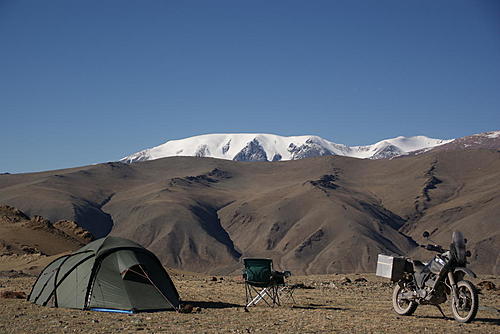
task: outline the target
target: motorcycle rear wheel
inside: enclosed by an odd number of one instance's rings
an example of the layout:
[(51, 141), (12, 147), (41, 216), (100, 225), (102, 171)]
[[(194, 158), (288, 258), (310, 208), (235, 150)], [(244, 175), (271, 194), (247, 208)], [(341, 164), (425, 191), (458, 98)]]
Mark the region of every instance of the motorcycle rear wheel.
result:
[(392, 298), (393, 308), (396, 313), (400, 315), (408, 316), (413, 314), (417, 308), (418, 304), (416, 302), (410, 301), (407, 299), (402, 298), (401, 293), (408, 291), (406, 288), (402, 288), (398, 283), (394, 289)]
[(479, 300), (477, 290), (471, 281), (463, 280), (457, 283), (457, 289), (458, 299), (457, 303), (452, 297), (451, 300), (451, 309), (454, 317), (458, 322), (467, 323), (473, 321), (476, 316), (478, 310), (479, 304)]

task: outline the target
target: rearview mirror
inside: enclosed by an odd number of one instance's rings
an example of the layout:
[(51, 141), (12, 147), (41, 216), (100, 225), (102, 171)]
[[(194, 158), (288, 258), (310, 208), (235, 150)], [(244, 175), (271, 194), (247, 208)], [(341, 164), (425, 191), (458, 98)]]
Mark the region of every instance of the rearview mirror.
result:
[(427, 239), (430, 235), (428, 231), (424, 231), (423, 233), (423, 237)]
[(467, 257), (471, 257), (471, 252), (470, 251), (466, 251), (465, 256)]
[(468, 240), (466, 239), (468, 238), (464, 238), (464, 242), (466, 245)]

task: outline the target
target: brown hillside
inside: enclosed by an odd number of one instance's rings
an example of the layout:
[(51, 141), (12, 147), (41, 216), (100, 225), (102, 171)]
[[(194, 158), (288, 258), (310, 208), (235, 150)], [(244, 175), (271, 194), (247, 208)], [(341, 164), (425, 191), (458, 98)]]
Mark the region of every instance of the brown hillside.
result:
[[(500, 152), (493, 150), (433, 152), (390, 160), (364, 160), (341, 157), (326, 157), (283, 162), (237, 162), (205, 158), (176, 157), (132, 164), (111, 163), (51, 172), (0, 176), (0, 202), (18, 207), (29, 215), (42, 214), (52, 220), (73, 220), (99, 237), (110, 233), (138, 241), (156, 253), (166, 265), (186, 270), (213, 273), (227, 273), (238, 269), (240, 258), (246, 256), (272, 256), (277, 266), (301, 273), (365, 272), (374, 270), (377, 253), (413, 254), (424, 230), (429, 230), (435, 240), (447, 246), (453, 229), (465, 232), (473, 253), (472, 268), (482, 272), (499, 273), (499, 255), (500, 248), (498, 215), (500, 211)], [(432, 253), (416, 254), (428, 259)]]

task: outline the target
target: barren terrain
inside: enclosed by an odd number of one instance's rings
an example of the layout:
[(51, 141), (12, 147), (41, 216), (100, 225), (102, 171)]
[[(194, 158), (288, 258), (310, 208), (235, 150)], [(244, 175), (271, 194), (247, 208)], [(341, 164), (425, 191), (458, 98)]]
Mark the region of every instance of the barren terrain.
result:
[[(480, 296), (480, 308), (476, 321), (470, 324), (461, 324), (453, 320), (442, 318), (436, 308), (429, 306), (420, 306), (414, 316), (406, 317), (399, 316), (392, 311), (391, 304), (392, 283), (369, 274), (296, 276), (289, 279), (290, 283), (301, 283), (310, 289), (296, 289), (294, 295), (296, 304), (286, 299), (283, 306), (272, 308), (260, 304), (245, 312), (243, 306), (245, 298), (244, 287), (239, 276), (217, 276), (215, 282), (212, 276), (175, 272), (169, 271), (183, 300), (195, 307), (192, 313), (177, 313), (172, 311), (129, 315), (42, 307), (20, 299), (0, 299), (0, 333), (337, 333), (415, 333), (419, 332), (442, 333), (499, 333), (500, 291), (484, 291)], [(11, 290), (28, 292), (36, 277), (6, 278), (5, 271), (0, 279), (0, 291)], [(489, 276), (482, 276), (477, 282), (487, 279), (498, 285), (500, 280)], [(446, 314), (451, 317), (448, 303), (443, 306)], [(346, 283), (346, 277), (350, 279), (351, 283)]]

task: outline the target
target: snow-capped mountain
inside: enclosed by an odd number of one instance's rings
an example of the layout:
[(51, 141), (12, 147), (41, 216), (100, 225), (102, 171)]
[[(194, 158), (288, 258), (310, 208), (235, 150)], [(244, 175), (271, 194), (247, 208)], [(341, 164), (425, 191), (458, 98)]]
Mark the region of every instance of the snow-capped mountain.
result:
[(291, 136), (287, 137), (270, 134), (208, 134), (176, 140), (171, 140), (161, 145), (135, 153), (120, 160), (129, 163), (175, 156), (187, 156), (208, 157), (240, 161), (270, 161), (293, 160), (311, 157), (334, 155), (374, 159), (391, 158), (407, 154), (411, 152), (431, 148), (451, 142), (452, 140), (433, 139), (424, 136), (400, 137), (384, 140), (368, 146), (350, 146), (334, 143), (317, 136)]

